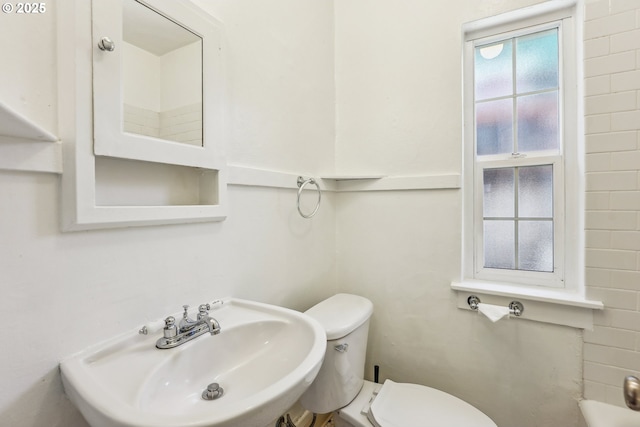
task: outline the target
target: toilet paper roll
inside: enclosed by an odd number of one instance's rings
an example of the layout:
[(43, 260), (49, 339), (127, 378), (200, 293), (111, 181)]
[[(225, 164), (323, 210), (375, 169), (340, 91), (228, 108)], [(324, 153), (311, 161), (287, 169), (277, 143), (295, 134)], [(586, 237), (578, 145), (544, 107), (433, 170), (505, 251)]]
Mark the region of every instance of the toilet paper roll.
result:
[(483, 303), (478, 303), (478, 311), (486, 316), (490, 320), (494, 323), (506, 316), (510, 315), (510, 309), (504, 306), (500, 306)]

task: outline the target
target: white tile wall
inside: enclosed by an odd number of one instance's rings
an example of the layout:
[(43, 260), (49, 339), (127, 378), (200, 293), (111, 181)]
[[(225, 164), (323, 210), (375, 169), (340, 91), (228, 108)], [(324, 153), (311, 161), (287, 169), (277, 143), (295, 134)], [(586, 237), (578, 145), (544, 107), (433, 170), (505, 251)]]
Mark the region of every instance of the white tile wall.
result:
[(160, 112), (160, 134), (162, 138), (194, 145), (202, 146), (202, 108), (200, 103), (190, 105), (166, 111)]
[(193, 145), (202, 146), (202, 111), (201, 104), (194, 104), (166, 111), (158, 112), (125, 104), (124, 107), (124, 130), (127, 132), (156, 137), (173, 141), (185, 143)]
[(160, 118), (158, 113), (154, 111), (133, 106), (128, 104), (124, 104), (123, 114), (124, 116), (124, 131), (126, 132), (149, 136), (155, 137), (159, 137), (159, 128)]
[(621, 387), (624, 376), (640, 372), (640, 0), (596, 0), (585, 4), (585, 111), (587, 190), (586, 211), (586, 278), (588, 297), (604, 301), (605, 310), (594, 315), (595, 329), (584, 333), (584, 397), (624, 406)]
[(627, 131), (629, 132), (601, 133), (586, 135), (586, 153), (619, 151), (629, 151), (637, 149), (637, 141), (638, 139), (637, 132)]

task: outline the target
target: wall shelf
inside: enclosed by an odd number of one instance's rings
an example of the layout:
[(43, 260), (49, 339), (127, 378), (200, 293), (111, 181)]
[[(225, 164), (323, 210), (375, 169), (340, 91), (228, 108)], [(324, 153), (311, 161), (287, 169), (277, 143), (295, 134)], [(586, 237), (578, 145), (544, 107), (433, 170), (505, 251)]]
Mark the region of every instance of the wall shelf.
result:
[(395, 176), (375, 175), (359, 176), (361, 175), (327, 176), (322, 177), (323, 180), (329, 180), (333, 181), (335, 185), (334, 191), (343, 192), (386, 191), (413, 190), (460, 189), (460, 173), (451, 173), (449, 174), (442, 174), (410, 176)]
[(384, 178), (387, 176), (385, 175), (326, 175), (319, 178), (329, 180), (341, 181), (356, 180), (374, 180)]
[(4, 103), (0, 102), (0, 170), (13, 170), (35, 172), (62, 173), (62, 146), (58, 137), (31, 120), (16, 111)]
[[(320, 186), (323, 191), (340, 192), (393, 191), (412, 190), (426, 190), (459, 189), (461, 185), (461, 178), (460, 173), (449, 173), (447, 174), (433, 174), (410, 176), (364, 175), (320, 175)], [(270, 187), (276, 188), (297, 189), (297, 176), (314, 177), (312, 173), (298, 173), (261, 169), (239, 165), (229, 165), (229, 175), (228, 184), (233, 185)]]
[(17, 138), (25, 140), (52, 142), (58, 141), (58, 137), (22, 115), (7, 105), (0, 101), (0, 136)]

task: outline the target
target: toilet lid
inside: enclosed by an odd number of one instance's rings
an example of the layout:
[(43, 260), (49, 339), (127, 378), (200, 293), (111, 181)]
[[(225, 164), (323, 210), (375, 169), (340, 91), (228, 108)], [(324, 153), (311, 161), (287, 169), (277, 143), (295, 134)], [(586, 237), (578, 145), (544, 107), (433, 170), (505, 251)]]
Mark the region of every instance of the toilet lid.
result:
[(370, 422), (376, 427), (496, 427), (495, 423), (487, 416), (479, 410), (466, 402), (458, 398), (441, 391), (428, 387), (414, 384), (396, 383), (387, 379), (371, 404), (367, 416)]

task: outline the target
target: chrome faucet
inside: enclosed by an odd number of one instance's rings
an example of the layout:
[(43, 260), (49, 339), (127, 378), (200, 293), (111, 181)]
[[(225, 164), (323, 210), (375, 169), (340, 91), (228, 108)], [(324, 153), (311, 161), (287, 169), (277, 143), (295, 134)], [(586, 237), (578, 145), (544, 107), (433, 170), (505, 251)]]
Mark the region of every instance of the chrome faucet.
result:
[(191, 319), (188, 314), (188, 305), (183, 305), (184, 311), (183, 316), (177, 327), (174, 316), (170, 316), (165, 319), (164, 336), (156, 341), (156, 347), (160, 349), (167, 349), (176, 347), (189, 341), (207, 332), (213, 335), (219, 334), (221, 330), (219, 322), (208, 314), (211, 307), (209, 304), (200, 304), (199, 311), (196, 320)]

